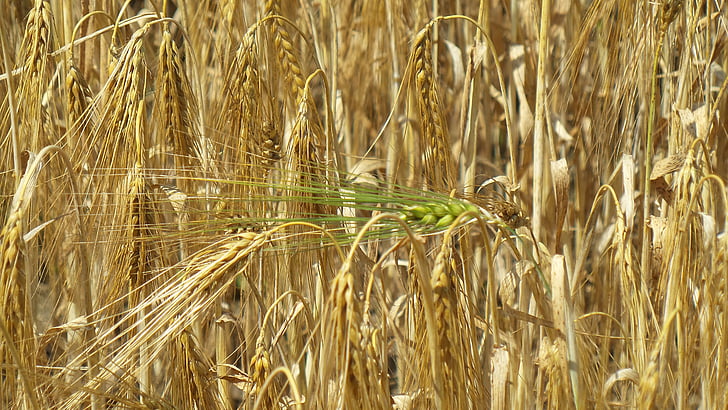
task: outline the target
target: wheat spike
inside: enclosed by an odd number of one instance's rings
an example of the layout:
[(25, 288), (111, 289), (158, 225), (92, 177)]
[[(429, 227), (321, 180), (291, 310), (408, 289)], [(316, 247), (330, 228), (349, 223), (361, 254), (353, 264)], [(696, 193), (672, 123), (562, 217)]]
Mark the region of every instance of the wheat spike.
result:
[[(305, 86), (305, 78), (303, 70), (291, 41), (291, 37), (288, 31), (282, 23), (277, 19), (272, 19), (270, 23), (270, 31), (274, 41), (274, 45), (277, 52), (279, 64), (280, 64), (288, 86), (290, 94), (294, 101), (298, 103), (302, 100)], [(264, 13), (268, 16), (280, 15), (280, 4), (279, 0), (267, 0)]]
[[(67, 129), (70, 131), (68, 135), (73, 135), (77, 133), (83, 133), (86, 127), (79, 124), (78, 129), (76, 123), (84, 116), (92, 101), (93, 95), (85, 79), (79, 69), (74, 65), (72, 60), (68, 60), (68, 72), (66, 76), (65, 82), (67, 97)], [(71, 148), (75, 147), (77, 143), (72, 143)]]
[[(17, 374), (34, 368), (34, 357), (35, 353), (32, 312), (27, 293), (27, 274), (24, 269), (24, 244), (21, 225), (23, 212), (14, 212), (10, 216), (0, 232), (2, 258), (0, 262), (0, 288), (2, 292), (0, 301), (2, 305), (0, 309), (2, 325), (7, 331), (11, 339), (0, 345), (0, 358), (8, 365), (2, 372), (2, 376), (5, 380), (0, 398), (3, 405), (9, 405), (19, 399), (18, 392), (23, 390), (20, 383), (25, 376)], [(32, 399), (35, 395), (35, 391), (24, 391)], [(36, 384), (30, 379), (30, 389)], [(17, 352), (18, 356), (14, 357), (12, 348)], [(16, 362), (19, 357), (22, 362)]]
[(36, 0), (29, 14), (21, 49), (23, 69), (20, 81), (19, 96), (18, 100), (22, 102), (19, 107), (19, 117), (22, 124), (27, 128), (26, 147), (34, 152), (51, 143), (51, 137), (48, 133), (48, 113), (43, 106), (43, 93), (48, 89), (50, 78), (49, 68), (52, 62), (49, 55), (52, 48), (52, 36), (53, 20), (49, 2), (44, 0)]
[(328, 362), (323, 373), (322, 387), (333, 383), (335, 390), (329, 392), (329, 396), (320, 398), (335, 403), (340, 407), (358, 408), (365, 403), (372, 408), (382, 408), (382, 396), (379, 383), (371, 384), (377, 377), (377, 371), (371, 372), (376, 365), (376, 357), (368, 357), (369, 349), (371, 345), (371, 331), (363, 321), (362, 302), (354, 287), (354, 276), (345, 263), (332, 282), (330, 295), (324, 314), (324, 319), (327, 325), (324, 331), (324, 342), (327, 347), (326, 356), (336, 358), (335, 363)]
[(450, 141), (447, 125), (442, 114), (432, 63), (432, 44), (431, 35), (432, 26), (428, 26), (419, 33), (413, 45), (412, 60), (414, 67), (414, 80), (419, 108), (422, 128), (420, 143), (423, 154), (424, 173), (427, 185), (436, 190), (444, 190), (453, 186), (455, 170), (451, 154)]
[(36, 388), (36, 375), (33, 370), (36, 364), (36, 350), (37, 342), (34, 330), (35, 322), (29, 291), (35, 278), (26, 268), (28, 251), (25, 237), (24, 227), (30, 201), (34, 194), (40, 167), (36, 166), (38, 162), (34, 160), (28, 167), (13, 197), (8, 217), (0, 232), (0, 325), (5, 342), (0, 344), (0, 359), (8, 365), (1, 372), (5, 381), (0, 388), (0, 403), (5, 406), (11, 406), (15, 403), (23, 402), (27, 406), (38, 407), (38, 400)]
[(250, 362), (249, 366), (251, 370), (251, 387), (249, 393), (249, 399), (255, 401), (259, 402), (262, 408), (273, 408), (276, 402), (276, 398), (278, 393), (276, 388), (269, 385), (263, 393), (263, 397), (258, 397), (261, 394), (262, 388), (271, 372), (271, 368), (270, 355), (260, 337), (256, 345), (256, 351)]
[(169, 397), (175, 407), (182, 408), (193, 403), (200, 408), (214, 407), (220, 400), (215, 395), (216, 390), (207, 388), (214, 383), (213, 374), (209, 371), (213, 366), (212, 360), (206, 355), (199, 342), (189, 331), (183, 331), (180, 336), (170, 342), (170, 363), (173, 368), (169, 370), (170, 379), (168, 384), (169, 388)]
[[(174, 169), (183, 176), (188, 176), (191, 166), (199, 164), (198, 145), (199, 132), (196, 114), (198, 110), (195, 97), (191, 90), (187, 76), (181, 61), (180, 51), (175, 43), (169, 30), (169, 25), (165, 24), (162, 34), (162, 39), (159, 50), (159, 65), (156, 82), (155, 107), (155, 119), (153, 123), (157, 126), (157, 131), (162, 143), (171, 144)], [(181, 178), (178, 185), (188, 178)]]

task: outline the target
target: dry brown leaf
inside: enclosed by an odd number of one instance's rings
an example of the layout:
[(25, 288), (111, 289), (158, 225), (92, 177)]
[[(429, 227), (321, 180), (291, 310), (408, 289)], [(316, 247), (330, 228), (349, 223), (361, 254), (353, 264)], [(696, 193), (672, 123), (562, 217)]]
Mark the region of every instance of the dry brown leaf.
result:
[(229, 313), (223, 313), (216, 321), (217, 324), (221, 325), (227, 323), (235, 323), (238, 321)]
[(710, 66), (710, 71), (712, 83), (711, 92), (717, 92), (720, 90), (721, 84), (725, 81), (728, 76), (722, 66), (716, 62), (712, 62)]
[(238, 388), (244, 392), (249, 394), (252, 390), (254, 384), (251, 378), (248, 374), (244, 372), (240, 369), (233, 365), (223, 363), (218, 365), (220, 367), (224, 367), (228, 369), (228, 372), (224, 375), (219, 378), (231, 383)]
[(485, 42), (480, 41), (470, 48), (470, 56), (471, 62), (474, 71), (480, 68), (488, 52), (487, 46), (486, 46)]
[(461, 49), (457, 45), (450, 41), (444, 39), (444, 43), (452, 61), (453, 80), (453, 84), (457, 86), (461, 85), (465, 76), (465, 70), (463, 62), (462, 53)]
[(534, 123), (533, 112), (530, 107), (525, 89), (525, 76), (526, 66), (524, 58), (525, 52), (525, 47), (521, 44), (510, 46), (509, 52), (509, 56), (512, 62), (513, 72), (513, 79), (517, 94), (520, 101), (518, 108), (518, 129), (521, 136), (525, 139), (533, 127)]
[(517, 295), (520, 278), (517, 272), (513, 269), (506, 273), (499, 283), (497, 296), (502, 305), (513, 308), (517, 300)]
[(683, 128), (692, 136), (698, 138), (705, 138), (709, 130), (709, 113), (710, 115), (709, 107), (705, 104), (701, 104), (692, 110), (684, 108), (676, 110), (680, 119)]
[(679, 154), (674, 154), (660, 160), (655, 164), (650, 175), (650, 180), (654, 181), (666, 175), (674, 172), (682, 168), (685, 158), (685, 153), (677, 153)]
[(631, 231), (634, 225), (635, 207), (635, 187), (634, 183), (635, 167), (632, 155), (624, 154), (622, 158), (623, 195), (621, 199), (621, 206), (625, 215), (625, 222), (627, 230)]
[(649, 222), (652, 233), (651, 253), (653, 272), (658, 272), (663, 260), (663, 250), (667, 225), (667, 218), (655, 216), (651, 216)]
[(664, 199), (666, 202), (671, 203), (673, 198), (673, 190), (669, 183), (665, 179), (663, 175), (652, 182), (652, 188), (659, 198)]
[(634, 369), (628, 368), (620, 369), (613, 373), (607, 380), (604, 384), (603, 391), (603, 397), (606, 399), (615, 384), (619, 382), (625, 381), (629, 381), (635, 385), (639, 384), (639, 375)]
[(569, 180), (568, 167), (565, 159), (563, 158), (556, 161), (551, 161), (551, 166), (552, 180), (554, 189), (556, 206), (556, 230), (555, 245), (557, 248), (560, 244), (561, 233), (568, 207), (568, 198)]
[(559, 143), (569, 146), (573, 143), (574, 139), (572, 135), (568, 131), (561, 120), (557, 115), (552, 115), (551, 120), (554, 131), (559, 138)]

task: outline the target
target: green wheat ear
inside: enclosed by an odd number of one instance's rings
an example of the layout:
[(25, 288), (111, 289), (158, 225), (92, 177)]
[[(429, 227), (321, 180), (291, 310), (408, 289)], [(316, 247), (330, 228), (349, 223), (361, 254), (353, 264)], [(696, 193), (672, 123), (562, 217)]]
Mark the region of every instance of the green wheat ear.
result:
[(449, 226), (461, 215), (467, 212), (478, 213), (481, 211), (474, 205), (463, 201), (452, 199), (445, 203), (438, 203), (434, 202), (421, 205), (409, 206), (404, 207), (400, 211), (402, 215), (401, 218), (408, 223), (426, 226), (433, 226), (438, 229), (445, 228)]

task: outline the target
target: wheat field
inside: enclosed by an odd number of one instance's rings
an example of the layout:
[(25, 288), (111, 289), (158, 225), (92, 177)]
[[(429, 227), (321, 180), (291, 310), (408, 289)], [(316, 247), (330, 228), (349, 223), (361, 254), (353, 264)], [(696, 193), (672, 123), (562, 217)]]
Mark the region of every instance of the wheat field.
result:
[(0, 0), (0, 224), (0, 407), (9, 409), (148, 408), (183, 409), (449, 409), (728, 408), (728, 219), (728, 144), (726, 86), (728, 27), (724, 0), (654, 0), (366, 1)]

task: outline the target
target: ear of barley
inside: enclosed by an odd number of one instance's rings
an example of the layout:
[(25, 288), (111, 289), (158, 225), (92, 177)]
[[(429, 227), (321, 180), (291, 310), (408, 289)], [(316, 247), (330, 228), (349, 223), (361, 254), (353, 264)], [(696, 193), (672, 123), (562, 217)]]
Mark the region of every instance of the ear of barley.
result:
[(171, 149), (171, 155), (177, 179), (176, 184), (186, 191), (193, 191), (189, 185), (192, 167), (199, 166), (199, 128), (197, 122), (197, 107), (196, 98), (191, 89), (181, 58), (180, 51), (173, 40), (168, 24), (164, 24), (162, 38), (159, 48), (159, 63), (156, 81), (155, 106), (153, 121), (160, 143), (169, 145)]
[(31, 298), (31, 285), (35, 278), (34, 272), (27, 270), (28, 252), (25, 236), (24, 221), (34, 194), (40, 169), (37, 165), (39, 161), (34, 160), (29, 165), (13, 196), (8, 216), (0, 232), (0, 324), (4, 341), (0, 346), (0, 359), (8, 365), (1, 371), (5, 381), (0, 388), (0, 400), (3, 405), (12, 405), (16, 403), (23, 403), (27, 406), (38, 407), (37, 384), (37, 374), (34, 370), (36, 363), (36, 349), (35, 320)]
[(67, 60), (68, 72), (65, 80), (67, 103), (66, 134), (69, 143), (70, 151), (73, 152), (80, 146), (84, 146), (85, 140), (83, 136), (87, 135), (87, 128), (93, 128), (93, 124), (82, 124), (80, 120), (84, 117), (92, 101), (92, 93), (82, 74), (75, 65), (72, 59)]
[[(106, 268), (99, 271), (98, 283), (105, 286), (99, 294), (101, 304), (112, 303), (119, 309), (124, 305), (117, 296), (125, 293), (128, 285), (125, 277), (118, 275), (115, 263), (122, 262), (121, 267), (127, 266), (125, 258), (118, 255), (119, 249), (109, 248), (111, 243), (120, 244), (119, 229), (125, 230), (129, 212), (125, 205), (130, 181), (129, 176), (136, 168), (140, 156), (146, 157), (143, 147), (147, 146), (143, 105), (143, 87), (145, 76), (142, 52), (143, 38), (150, 28), (145, 26), (135, 32), (120, 53), (117, 65), (86, 115), (90, 117), (97, 114), (96, 127), (89, 132), (88, 149), (73, 152), (74, 162), (88, 165), (88, 177), (84, 189), (88, 194), (90, 240), (108, 244), (103, 248), (111, 251), (98, 254)], [(105, 295), (111, 299), (102, 299)], [(127, 268), (122, 269), (128, 274)]]
[[(246, 399), (252, 403), (259, 402), (262, 408), (271, 408), (275, 407), (277, 401), (278, 391), (275, 387), (269, 385), (264, 392), (262, 388), (271, 373), (271, 366), (270, 355), (263, 342), (260, 339), (256, 345), (256, 351), (249, 364), (251, 379), (251, 383), (252, 387), (248, 393), (250, 395)], [(263, 397), (259, 397), (262, 391)]]
[[(5, 406), (20, 400), (21, 394), (25, 394), (29, 402), (35, 400), (35, 383), (32, 371), (27, 377), (18, 372), (29, 372), (34, 366), (35, 348), (34, 344), (35, 336), (33, 332), (33, 317), (28, 292), (27, 273), (24, 268), (25, 250), (24, 242), (22, 238), (22, 212), (15, 211), (11, 214), (0, 232), (0, 250), (1, 254), (0, 267), (0, 304), (0, 309), (2, 325), (7, 331), (10, 338), (0, 345), (0, 357), (3, 363), (9, 364), (1, 371), (5, 381), (2, 386), (2, 395)], [(28, 384), (25, 389), (22, 384), (24, 380)], [(17, 356), (13, 355), (12, 349), (15, 349)], [(22, 362), (16, 362), (19, 357)]]
[(20, 80), (19, 96), (18, 101), (23, 102), (19, 106), (19, 120), (26, 130), (25, 148), (37, 152), (43, 147), (52, 143), (51, 136), (46, 133), (48, 122), (48, 114), (43, 105), (43, 93), (49, 88), (50, 74), (49, 69), (52, 64), (49, 53), (52, 49), (53, 18), (49, 2), (44, 0), (36, 0), (29, 14), (21, 49), (23, 69)]
[(118, 186), (123, 176), (116, 173), (119, 169), (128, 169), (136, 162), (134, 149), (128, 149), (136, 145), (135, 128), (138, 121), (138, 102), (143, 97), (144, 71), (142, 49), (143, 39), (150, 27), (146, 26), (135, 32), (130, 40), (121, 51), (117, 64), (99, 95), (94, 99), (93, 107), (98, 113), (97, 126), (91, 133), (89, 144), (98, 149), (98, 158), (88, 158), (94, 152), (89, 150), (76, 154), (78, 161), (92, 163), (92, 173), (97, 177), (97, 192), (108, 192)]
[[(294, 196), (303, 194), (304, 198), (299, 202), (291, 204), (291, 208), (286, 211), (289, 216), (298, 216), (331, 215), (336, 213), (332, 207), (322, 204), (315, 200), (316, 193), (309, 188), (331, 185), (327, 177), (327, 171), (331, 167), (321, 166), (323, 159), (322, 151), (324, 151), (326, 138), (319, 117), (312, 104), (309, 88), (306, 88), (299, 103), (297, 115), (285, 156), (285, 167), (287, 171), (284, 184), (294, 187), (287, 193)], [(311, 200), (303, 199), (309, 196)]]
[(245, 35), (225, 76), (224, 86), (225, 94), (220, 107), (221, 114), (217, 128), (234, 139), (229, 152), (225, 154), (234, 171), (234, 178), (241, 184), (225, 184), (222, 189), (231, 190), (230, 195), (238, 200), (229, 201), (227, 208), (234, 213), (257, 219), (265, 215), (265, 203), (261, 201), (250, 201), (255, 197), (264, 197), (266, 193), (265, 187), (254, 182), (265, 181), (269, 170), (262, 152), (263, 130), (265, 122), (264, 101), (261, 89), (259, 70), (256, 26), (250, 29)]
[[(336, 403), (338, 407), (346, 407), (364, 402), (374, 404), (367, 383), (369, 378), (366, 374), (366, 359), (362, 350), (363, 344), (360, 327), (362, 323), (361, 301), (354, 288), (354, 278), (345, 263), (331, 284), (330, 296), (324, 308), (324, 320), (323, 341), (325, 348), (323, 358), (320, 387), (332, 388), (327, 395), (320, 395), (319, 400)], [(329, 358), (337, 358), (331, 362)]]
[(267, 168), (271, 167), (274, 164), (281, 159), (281, 143), (280, 132), (272, 121), (264, 121), (262, 129), (262, 150), (261, 152), (263, 165)]
[[(275, 48), (277, 52), (278, 60), (285, 77), (289, 92), (293, 100), (298, 103), (302, 100), (305, 83), (305, 76), (301, 65), (294, 49), (289, 32), (279, 20), (274, 18), (270, 22), (270, 31), (273, 38)], [(281, 15), (281, 11), (280, 0), (267, 0), (265, 8), (265, 15), (270, 16)]]
[(443, 402), (452, 408), (461, 408), (466, 407), (468, 402), (467, 393), (473, 394), (473, 390), (463, 389), (461, 385), (456, 387), (455, 383), (468, 380), (465, 373), (466, 367), (475, 365), (467, 359), (467, 346), (463, 345), (461, 335), (466, 326), (462, 319), (462, 313), (457, 296), (460, 287), (451, 265), (454, 261), (451, 247), (447, 238), (436, 259), (431, 278), (438, 335), (440, 358), (432, 358), (432, 360), (442, 360), (443, 378), (446, 385), (443, 394)]
[[(256, 234), (248, 232), (232, 236), (216, 243), (214, 247), (202, 250), (192, 255), (181, 271), (174, 272), (166, 282), (138, 304), (124, 312), (117, 318), (120, 323), (139, 321), (145, 324), (143, 328), (121, 330), (114, 326), (100, 333), (97, 342), (89, 348), (102, 354), (102, 363), (113, 363), (114, 366), (102, 366), (97, 377), (84, 382), (84, 388), (70, 395), (67, 401), (68, 405), (76, 405), (86, 402), (89, 392), (96, 392), (106, 383), (111, 382), (130, 395), (137, 395), (138, 391), (133, 388), (135, 375), (127, 372), (115, 373), (113, 368), (128, 369), (134, 368), (139, 359), (139, 348), (146, 346), (146, 365), (157, 359), (172, 341), (185, 331), (211, 307), (222, 293), (235, 283), (236, 274), (247, 265), (249, 256), (265, 247), (272, 233), (267, 231)], [(102, 308), (98, 313), (102, 315), (113, 313), (113, 306)], [(125, 343), (114, 343), (124, 339)]]
[(215, 383), (210, 370), (213, 366), (212, 360), (207, 356), (199, 342), (190, 331), (184, 330), (179, 337), (170, 341), (170, 368), (167, 374), (170, 378), (168, 383), (169, 391), (169, 399), (176, 408), (183, 408), (193, 402), (201, 407), (213, 407), (220, 403), (220, 399), (214, 395), (218, 390), (207, 388)]
[(431, 31), (435, 28), (429, 25), (420, 32), (414, 42), (411, 62), (414, 66), (414, 84), (416, 90), (422, 128), (420, 142), (425, 179), (427, 185), (436, 190), (442, 191), (454, 185), (454, 178), (455, 172), (450, 145), (451, 144), (447, 124), (444, 119), (438, 95), (436, 81), (432, 66), (432, 57)]
[(381, 371), (389, 366), (386, 360), (389, 356), (387, 353), (387, 346), (384, 342), (381, 329), (376, 327), (365, 318), (362, 323), (360, 332), (362, 336), (360, 348), (362, 352), (360, 357), (361, 361), (361, 377), (363, 381), (360, 388), (367, 389), (365, 393), (359, 396), (367, 398), (366, 403), (371, 403), (372, 408), (378, 408), (382, 410), (389, 409), (391, 401), (391, 394), (390, 389), (391, 375), (387, 372)]

